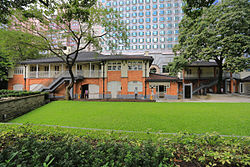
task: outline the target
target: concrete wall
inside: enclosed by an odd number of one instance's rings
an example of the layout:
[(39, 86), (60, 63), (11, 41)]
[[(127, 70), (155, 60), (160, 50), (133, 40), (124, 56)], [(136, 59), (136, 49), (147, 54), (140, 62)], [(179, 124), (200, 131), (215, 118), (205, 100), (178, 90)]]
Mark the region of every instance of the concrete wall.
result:
[(33, 110), (45, 104), (45, 95), (43, 94), (39, 95), (33, 95), (25, 97), (21, 97), (19, 98), (2, 101), (0, 101), (0, 122), (6, 122), (24, 114)]

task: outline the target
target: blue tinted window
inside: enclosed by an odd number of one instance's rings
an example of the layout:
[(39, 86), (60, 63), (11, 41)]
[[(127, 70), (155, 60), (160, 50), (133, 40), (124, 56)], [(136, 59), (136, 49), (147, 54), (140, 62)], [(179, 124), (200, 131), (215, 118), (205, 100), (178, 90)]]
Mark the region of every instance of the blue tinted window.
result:
[(168, 48), (172, 48), (174, 46), (172, 44), (168, 44), (167, 46)]
[(168, 23), (167, 26), (168, 28), (172, 28), (172, 24), (170, 23)]
[(146, 33), (147, 36), (150, 36), (151, 34), (150, 30), (149, 32), (148, 30)]
[(150, 9), (150, 5), (146, 5), (145, 9), (146, 7), (146, 9)]
[(158, 1), (156, 0), (152, 0), (152, 2), (156, 3)]
[(148, 10), (145, 14), (146, 16), (150, 16), (150, 12)]
[(139, 23), (143, 23), (144, 21), (145, 20), (141, 18), (140, 20), (139, 18)]
[(134, 6), (133, 5), (132, 10), (136, 11), (134, 10), (137, 10), (137, 8), (138, 7)]
[(139, 16), (141, 17), (145, 15), (144, 14), (143, 12), (139, 12)]
[(131, 1), (127, 0), (126, 3), (128, 5), (131, 3), (129, 2)]
[(168, 34), (172, 34), (172, 30), (168, 30), (167, 33)]
[(144, 32), (139, 32), (139, 36), (144, 36)]
[(158, 35), (158, 31), (153, 31), (153, 35), (156, 35), (154, 36)]
[(125, 4), (124, 3), (123, 1), (119, 1), (121, 2), (119, 3), (121, 6)]
[(132, 21), (133, 23), (137, 23), (137, 19), (133, 19)]
[(139, 25), (139, 29), (144, 29), (144, 25)]
[(126, 7), (126, 11), (130, 11), (130, 7)]
[(165, 1), (163, 0), (159, 0), (160, 3), (163, 3)]
[(160, 11), (159, 13), (160, 15), (164, 15), (164, 11)]
[(167, 17), (167, 21), (171, 21), (172, 19), (172, 17)]
[(175, 16), (175, 20), (178, 21), (179, 19), (179, 17), (177, 16)]
[(171, 7), (173, 5), (171, 3), (167, 3), (167, 7)]
[(171, 10), (167, 10), (166, 12), (167, 14), (171, 14), (173, 12)]
[(150, 18), (146, 18), (146, 22), (149, 23), (151, 21)]
[(111, 2), (108, 2), (107, 4), (106, 2), (106, 6), (111, 6)]
[(179, 30), (175, 30), (175, 34), (179, 34)]
[(160, 31), (159, 35), (160, 34), (161, 35), (165, 35), (165, 31)]
[(135, 26), (132, 26), (132, 29), (135, 30), (137, 29), (137, 26), (133, 25)]
[(117, 6), (117, 2), (115, 0), (113, 3), (113, 6)]
[(151, 25), (146, 25), (146, 29), (151, 29)]
[(132, 3), (133, 4), (137, 4), (137, 0), (133, 0)]
[(139, 6), (139, 10), (143, 10), (144, 8), (144, 6)]
[(160, 9), (164, 8), (164, 4), (160, 4), (159, 7)]
[(160, 17), (159, 20), (159, 21), (163, 22), (161, 21), (165, 21), (165, 18), (164, 17)]
[(132, 16), (135, 17), (137, 16), (137, 13), (132, 13)]
[(161, 29), (166, 27), (165, 26), (164, 24), (160, 24), (160, 26), (159, 26)]
[(133, 31), (132, 36), (137, 36), (137, 34), (138, 33), (134, 32)]
[(156, 25), (155, 23), (152, 27), (154, 28), (152, 29), (157, 29), (158, 27), (157, 23)]
[(140, 0), (137, 2), (142, 3), (143, 3), (143, 0)]
[(174, 3), (174, 7), (178, 7), (180, 5), (178, 3)]
[(150, 3), (150, 0), (145, 0), (146, 3)]
[(156, 17), (152, 19), (155, 24), (158, 20)]
[(155, 9), (157, 9), (157, 5), (155, 3), (152, 8)]
[(152, 15), (153, 13), (153, 16), (155, 16), (157, 15), (157, 11), (153, 11)]

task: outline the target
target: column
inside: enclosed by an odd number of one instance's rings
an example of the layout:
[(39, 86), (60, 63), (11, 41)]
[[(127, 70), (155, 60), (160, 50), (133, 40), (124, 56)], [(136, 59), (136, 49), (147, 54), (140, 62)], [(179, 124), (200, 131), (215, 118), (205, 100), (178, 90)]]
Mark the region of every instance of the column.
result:
[(38, 78), (38, 64), (36, 64), (36, 78)]
[(90, 62), (89, 75), (90, 78), (91, 76), (91, 72), (92, 74), (91, 67), (91, 62)]
[(49, 76), (48, 76), (50, 79), (51, 75), (51, 67), (49, 63)]
[(76, 68), (75, 70), (75, 74), (77, 77), (77, 62), (75, 68)]

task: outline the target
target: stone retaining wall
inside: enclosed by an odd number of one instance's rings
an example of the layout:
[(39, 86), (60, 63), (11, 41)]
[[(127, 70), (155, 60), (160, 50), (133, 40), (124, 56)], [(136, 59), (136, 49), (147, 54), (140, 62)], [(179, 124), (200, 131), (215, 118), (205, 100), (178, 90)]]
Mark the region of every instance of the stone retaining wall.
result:
[(45, 104), (45, 96), (44, 94), (40, 94), (38, 95), (34, 95), (23, 97), (19, 97), (19, 98), (1, 101), (0, 102), (0, 122), (6, 122), (24, 114), (33, 110)]

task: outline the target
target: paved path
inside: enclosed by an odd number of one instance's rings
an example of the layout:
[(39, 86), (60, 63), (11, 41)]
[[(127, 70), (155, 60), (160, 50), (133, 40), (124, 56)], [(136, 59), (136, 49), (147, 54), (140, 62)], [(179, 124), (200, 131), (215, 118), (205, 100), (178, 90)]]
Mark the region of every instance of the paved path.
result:
[(192, 99), (185, 99), (171, 100), (167, 100), (163, 99), (155, 100), (158, 102), (226, 102), (230, 103), (234, 102), (235, 103), (240, 103), (242, 102), (247, 103), (245, 102), (250, 103), (250, 96), (246, 96), (237, 94), (209, 94), (205, 96), (200, 96), (194, 95)]
[[(109, 131), (118, 132), (133, 133), (150, 134), (158, 134), (171, 135), (175, 135), (178, 133), (170, 133), (154, 132), (137, 131), (120, 130), (106, 129), (90, 128), (73, 127), (67, 126), (50, 125), (38, 124), (31, 124), (29, 125), (35, 126), (39, 126), (52, 127), (56, 127), (70, 129), (78, 129), (87, 130), (100, 131), (104, 131), (111, 132)], [(231, 137), (246, 138), (250, 137), (250, 136), (243, 136), (227, 135), (220, 135), (218, 136), (227, 137)], [(1, 126), (1, 124), (5, 125), (6, 124), (6, 125), (10, 124), (17, 125), (25, 125), (27, 124), (20, 123), (0, 123)], [(189, 134), (198, 135), (205, 135), (203, 134), (199, 134), (191, 133)]]

